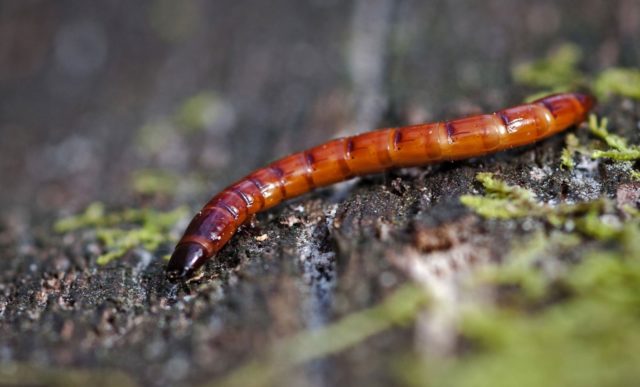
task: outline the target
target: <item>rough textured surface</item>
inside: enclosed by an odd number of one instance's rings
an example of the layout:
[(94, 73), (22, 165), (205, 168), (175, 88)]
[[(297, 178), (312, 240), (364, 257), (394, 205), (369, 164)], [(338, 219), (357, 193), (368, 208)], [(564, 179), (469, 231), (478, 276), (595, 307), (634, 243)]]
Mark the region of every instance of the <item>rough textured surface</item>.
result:
[[(136, 250), (104, 266), (95, 263), (103, 247), (89, 229), (62, 234), (51, 231), (56, 220), (101, 199), (112, 210), (147, 206), (165, 210), (186, 203), (197, 209), (215, 190), (270, 160), (338, 135), (391, 125), (433, 120), (496, 109), (519, 102), (526, 92), (512, 83), (509, 72), (516, 63), (541, 57), (564, 42), (576, 42), (587, 54), (583, 66), (589, 74), (612, 65), (635, 66), (640, 59), (640, 9), (635, 1), (534, 2), (494, 1), (242, 1), (130, 2), (112, 0), (97, 4), (86, 2), (7, 1), (0, 6), (0, 67), (0, 208), (0, 383), (186, 385), (215, 382), (284, 337), (321, 326), (379, 302), (401, 283), (420, 277), (407, 262), (416, 251), (433, 256), (434, 273), (448, 270), (452, 256), (465, 267), (501, 259), (510, 240), (545, 226), (535, 222), (481, 220), (459, 203), (458, 196), (479, 190), (476, 172), (493, 171), (506, 181), (532, 189), (543, 201), (582, 201), (619, 194), (631, 181), (625, 168), (603, 161), (573, 172), (558, 168), (564, 137), (559, 135), (540, 144), (487, 157), (372, 176), (302, 197), (259, 216), (239, 232), (197, 281), (176, 287), (164, 282), (162, 257), (170, 251), (170, 241), (155, 251)], [(286, 381), (298, 385), (390, 385), (400, 383), (390, 364), (412, 350), (450, 350), (452, 343), (434, 341), (448, 324), (444, 321), (388, 330), (345, 351), (309, 363), (287, 374)], [(639, 104), (616, 98), (599, 109), (610, 116), (618, 132), (637, 144)], [(164, 170), (180, 188), (160, 193), (139, 192), (131, 183), (136, 170)], [(192, 122), (190, 111), (205, 101), (205, 122)], [(437, 253), (445, 254), (440, 268)]]

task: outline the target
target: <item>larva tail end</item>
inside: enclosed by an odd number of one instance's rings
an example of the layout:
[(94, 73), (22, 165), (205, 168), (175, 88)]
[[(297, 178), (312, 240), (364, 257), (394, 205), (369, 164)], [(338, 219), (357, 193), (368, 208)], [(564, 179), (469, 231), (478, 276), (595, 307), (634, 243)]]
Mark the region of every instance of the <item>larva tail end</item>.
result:
[(169, 281), (174, 282), (187, 280), (192, 277), (199, 268), (203, 265), (207, 258), (204, 248), (199, 243), (191, 242), (178, 244), (175, 249), (166, 268), (166, 276)]
[(578, 100), (581, 105), (585, 113), (590, 111), (594, 106), (597, 102), (596, 98), (593, 96), (589, 94), (583, 93), (573, 93), (574, 97)]

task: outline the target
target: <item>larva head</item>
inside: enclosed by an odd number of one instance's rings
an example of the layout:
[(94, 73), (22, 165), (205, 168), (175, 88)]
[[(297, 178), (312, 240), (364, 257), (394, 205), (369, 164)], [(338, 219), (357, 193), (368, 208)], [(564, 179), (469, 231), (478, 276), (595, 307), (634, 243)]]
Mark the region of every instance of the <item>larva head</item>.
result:
[(194, 242), (180, 243), (175, 249), (166, 268), (166, 276), (168, 280), (174, 282), (191, 278), (199, 268), (203, 265), (207, 258), (204, 247), (198, 243)]

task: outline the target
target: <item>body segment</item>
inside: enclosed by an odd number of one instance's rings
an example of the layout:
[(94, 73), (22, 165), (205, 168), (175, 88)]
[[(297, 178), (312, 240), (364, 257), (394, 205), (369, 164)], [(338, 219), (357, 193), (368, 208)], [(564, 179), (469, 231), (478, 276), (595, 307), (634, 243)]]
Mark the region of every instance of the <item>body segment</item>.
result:
[(447, 121), (373, 131), (346, 138), (336, 139), (310, 149), (290, 155), (254, 172), (230, 186), (212, 198), (193, 219), (176, 247), (167, 268), (168, 279), (187, 279), (210, 258), (218, 252), (250, 215), (271, 208), (284, 200), (298, 196), (319, 187), (325, 186), (361, 175), (381, 172), (390, 168), (416, 166), (447, 160), (455, 160), (478, 156), (531, 143), (550, 136), (583, 121), (594, 102), (593, 98), (585, 94), (569, 93), (549, 96), (531, 103), (502, 110), (492, 114), (480, 115)]

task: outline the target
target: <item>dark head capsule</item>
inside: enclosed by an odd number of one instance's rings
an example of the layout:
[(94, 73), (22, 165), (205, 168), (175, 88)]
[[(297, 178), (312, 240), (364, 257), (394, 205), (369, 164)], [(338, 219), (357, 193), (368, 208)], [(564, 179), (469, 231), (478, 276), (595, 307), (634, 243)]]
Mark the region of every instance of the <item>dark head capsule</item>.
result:
[(194, 242), (180, 243), (175, 249), (173, 253), (166, 269), (166, 275), (169, 280), (172, 281), (186, 280), (193, 276), (198, 269), (203, 265), (207, 258), (204, 248), (198, 243)]

